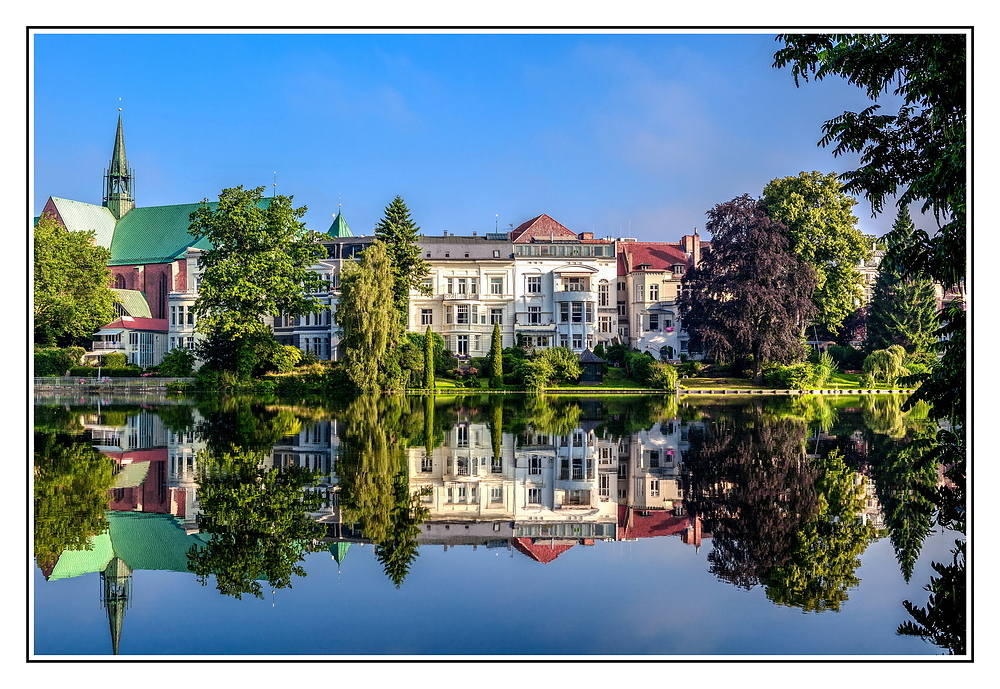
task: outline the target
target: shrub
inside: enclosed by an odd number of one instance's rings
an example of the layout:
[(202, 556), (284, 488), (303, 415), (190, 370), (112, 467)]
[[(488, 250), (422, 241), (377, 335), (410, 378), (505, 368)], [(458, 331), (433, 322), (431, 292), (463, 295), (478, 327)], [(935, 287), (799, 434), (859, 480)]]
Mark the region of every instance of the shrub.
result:
[(121, 352), (113, 352), (111, 353), (105, 354), (100, 357), (101, 361), (99, 365), (103, 368), (112, 369), (120, 369), (125, 368), (128, 364), (127, 358), (125, 354)]
[(547, 363), (552, 369), (552, 378), (567, 381), (578, 380), (583, 371), (579, 362), (579, 358), (568, 347), (552, 347), (541, 351), (534, 360)]
[(270, 352), (269, 361), (271, 368), (280, 373), (287, 373), (292, 371), (302, 358), (302, 351), (293, 346), (287, 345), (278, 345)]
[(862, 350), (849, 346), (831, 345), (827, 351), (834, 361), (837, 368), (842, 371), (853, 370), (861, 370), (865, 356)]
[(73, 367), (69, 369), (69, 376), (74, 377), (109, 378), (140, 377), (143, 371), (138, 366), (130, 365), (123, 368), (111, 368), (109, 369), (86, 366)]
[(764, 374), (765, 382), (772, 387), (782, 389), (789, 389), (800, 390), (815, 387), (817, 378), (816, 365), (806, 362), (786, 366), (780, 365), (767, 369)]
[(661, 362), (653, 362), (649, 368), (649, 377), (645, 382), (652, 387), (672, 391), (677, 388), (678, 376), (678, 371), (674, 366)]
[(159, 374), (172, 377), (184, 377), (189, 376), (194, 372), (195, 358), (193, 351), (183, 347), (173, 349), (165, 354), (158, 368)]
[(691, 360), (682, 362), (682, 363), (678, 368), (679, 373), (688, 376), (696, 376), (702, 372), (705, 367), (702, 361)]
[(74, 364), (72, 356), (62, 349), (53, 348), (35, 350), (34, 355), (34, 375), (39, 377), (52, 376), (63, 376)]

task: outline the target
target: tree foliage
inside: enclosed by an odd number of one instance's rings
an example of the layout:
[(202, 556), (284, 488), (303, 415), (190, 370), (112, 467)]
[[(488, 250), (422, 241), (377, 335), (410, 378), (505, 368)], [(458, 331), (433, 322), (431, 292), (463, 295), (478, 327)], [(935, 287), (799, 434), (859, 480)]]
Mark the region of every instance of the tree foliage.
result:
[[(930, 279), (921, 276), (909, 278), (892, 265), (891, 261), (884, 261), (875, 284), (867, 321), (865, 349), (869, 351), (886, 348), (894, 344), (903, 346), (911, 355), (929, 352), (936, 342), (939, 323), (934, 286)], [(901, 207), (893, 229), (905, 233), (913, 224), (907, 209)]]
[(189, 376), (193, 373), (196, 361), (194, 353), (190, 349), (183, 347), (178, 347), (171, 350), (165, 354), (158, 367), (158, 372), (164, 375), (179, 377)]
[(39, 567), (44, 569), (54, 566), (63, 550), (91, 550), (90, 538), (107, 530), (108, 524), (105, 514), (109, 503), (109, 489), (113, 487), (115, 463), (80, 437), (64, 433), (36, 432), (34, 444), (33, 483), (34, 501), (34, 557)]
[(51, 214), (45, 213), (39, 219), (33, 234), (33, 297), (34, 341), (38, 344), (68, 346), (90, 336), (101, 327), (114, 319), (115, 297), (109, 286), (111, 277), (107, 262), (111, 257), (110, 251), (95, 244), (93, 232), (70, 232)]
[(491, 369), (490, 382), (490, 386), (495, 389), (501, 387), (503, 382), (503, 358), (502, 335), (499, 323), (495, 323), (492, 336), (491, 348), (489, 356)]
[[(896, 261), (912, 275), (924, 275), (949, 287), (964, 281), (966, 194), (966, 60), (967, 38), (964, 33), (942, 34), (901, 33), (897, 34), (785, 34), (777, 37), (785, 45), (775, 53), (774, 67), (790, 66), (795, 82), (838, 76), (861, 88), (875, 104), (858, 113), (848, 111), (824, 123), (821, 145), (835, 144), (834, 155), (860, 153), (861, 166), (840, 176), (848, 193), (863, 194), (871, 202), (874, 215), (881, 212), (886, 200), (895, 197), (897, 206), (903, 207), (919, 201), (921, 212), (931, 212), (944, 223), (933, 237), (923, 230), (908, 230), (907, 238), (894, 231), (887, 236), (889, 261)], [(896, 114), (881, 114), (877, 100), (890, 93), (903, 100)]]
[(892, 387), (909, 372), (906, 366), (906, 352), (900, 345), (893, 345), (885, 349), (874, 351), (865, 358), (862, 369), (866, 382), (879, 383)]
[(375, 228), (374, 235), (386, 245), (393, 275), (392, 302), (395, 306), (401, 322), (405, 326), (408, 317), (409, 295), (411, 288), (423, 292), (422, 281), (429, 273), (429, 266), (421, 256), (421, 249), (417, 243), (420, 229), (411, 219), (409, 210), (402, 198), (397, 195), (385, 209), (384, 214)]
[(858, 266), (870, 253), (867, 240), (857, 227), (857, 219), (851, 210), (857, 201), (846, 193), (834, 173), (802, 172), (797, 176), (774, 179), (764, 189), (763, 198), (771, 218), (785, 225), (790, 251), (814, 268), (817, 275), (817, 286), (812, 296), (817, 311), (814, 321), (836, 334), (842, 322), (862, 299), (861, 280)]
[(765, 362), (791, 363), (804, 357), (802, 331), (815, 312), (811, 297), (817, 283), (815, 270), (790, 253), (784, 226), (771, 219), (763, 202), (745, 195), (709, 210), (706, 228), (713, 236), (712, 249), (697, 268), (690, 270), (683, 279), (684, 291), (678, 303), (684, 326), (691, 334), (692, 347), (701, 348), (718, 361), (736, 363), (742, 368), (750, 366), (758, 373)]
[(432, 390), (436, 387), (435, 374), (435, 352), (432, 329), (428, 325), (424, 339), (424, 389)]
[(211, 368), (250, 376), (258, 354), (247, 351), (261, 348), (272, 336), (265, 317), (296, 316), (319, 311), (322, 304), (312, 294), (323, 288), (323, 280), (309, 268), (324, 255), (317, 233), (307, 231), (300, 219), (305, 213), (305, 207), (292, 208), (292, 197), (281, 196), (265, 199), (262, 195), (264, 186), (249, 190), (239, 186), (222, 191), (214, 208), (206, 202), (191, 214), (190, 232), (194, 237), (208, 239), (212, 246), (198, 258), (203, 274), (195, 307), (199, 331), (216, 339), (219, 345), (205, 349), (202, 357)]
[(393, 290), (394, 281), (392, 264), (386, 244), (376, 241), (360, 253), (357, 261), (345, 263), (341, 278), (341, 293), (334, 318), (342, 331), (340, 344), (347, 375), (358, 390), (365, 392), (400, 389), (403, 383), (394, 373), (392, 350), (402, 336), (402, 326), (394, 307)]

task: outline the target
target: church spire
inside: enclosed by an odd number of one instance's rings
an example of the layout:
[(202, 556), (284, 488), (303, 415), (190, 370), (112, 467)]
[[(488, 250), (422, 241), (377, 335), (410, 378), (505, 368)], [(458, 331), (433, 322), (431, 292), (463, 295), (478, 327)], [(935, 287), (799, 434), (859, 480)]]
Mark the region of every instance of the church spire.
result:
[(133, 191), (133, 174), (127, 163), (122, 125), (121, 107), (119, 112), (115, 142), (109, 167), (105, 172), (105, 189), (103, 205), (111, 210), (115, 217), (119, 219), (135, 206)]

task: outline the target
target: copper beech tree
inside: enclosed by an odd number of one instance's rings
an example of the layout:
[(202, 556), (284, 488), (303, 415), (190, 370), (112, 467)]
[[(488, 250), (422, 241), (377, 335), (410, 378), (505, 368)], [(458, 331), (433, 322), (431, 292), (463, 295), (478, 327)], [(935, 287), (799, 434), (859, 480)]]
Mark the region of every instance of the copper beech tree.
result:
[(804, 358), (803, 331), (816, 311), (811, 297), (817, 283), (816, 271), (790, 252), (784, 226), (770, 218), (763, 202), (744, 195), (716, 206), (708, 212), (706, 228), (713, 235), (712, 248), (700, 265), (685, 276), (679, 307), (684, 326), (689, 331), (692, 350), (701, 349), (716, 361), (736, 364), (737, 370), (751, 369), (758, 376), (764, 363), (789, 364)]

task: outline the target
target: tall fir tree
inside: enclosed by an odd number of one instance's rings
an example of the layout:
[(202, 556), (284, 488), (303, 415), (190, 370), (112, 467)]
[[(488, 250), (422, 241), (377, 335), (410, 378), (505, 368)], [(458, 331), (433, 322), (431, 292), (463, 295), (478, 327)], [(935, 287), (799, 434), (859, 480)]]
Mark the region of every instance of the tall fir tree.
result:
[(394, 279), (392, 294), (393, 303), (404, 327), (407, 321), (410, 289), (424, 291), (422, 281), (429, 273), (429, 265), (420, 257), (420, 248), (417, 243), (420, 229), (411, 218), (408, 207), (400, 196), (396, 196), (385, 209), (383, 217), (375, 227), (375, 236), (386, 245)]
[[(936, 334), (939, 324), (936, 297), (933, 283), (926, 277), (907, 278), (889, 261), (884, 261), (874, 287), (872, 301), (869, 309), (865, 349), (869, 352), (887, 348), (892, 345), (899, 345), (905, 348), (908, 354), (922, 354), (930, 351), (937, 339)], [(913, 232), (913, 223), (907, 208), (903, 207), (899, 211), (892, 230), (904, 236)]]

